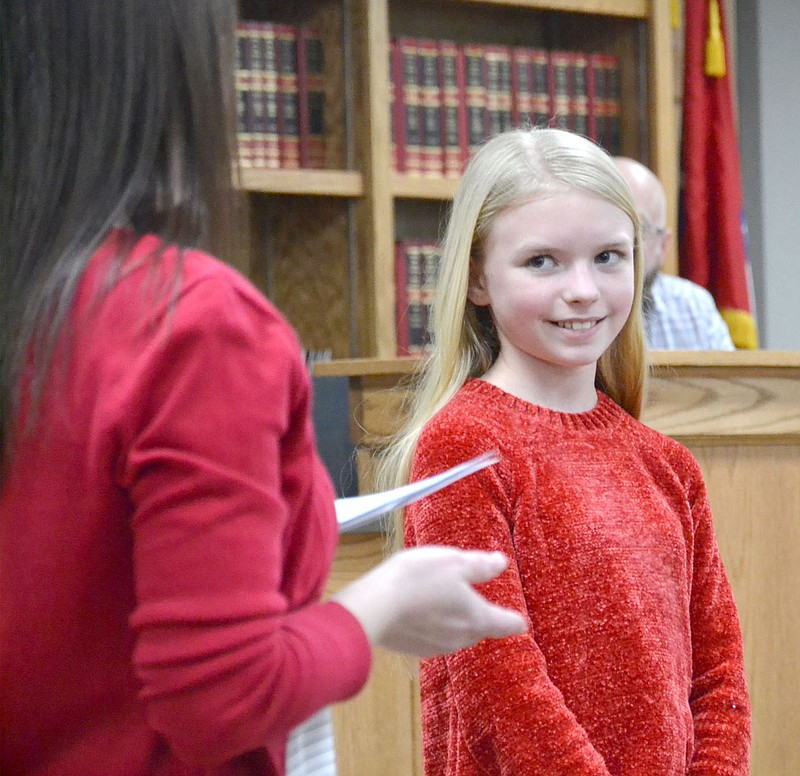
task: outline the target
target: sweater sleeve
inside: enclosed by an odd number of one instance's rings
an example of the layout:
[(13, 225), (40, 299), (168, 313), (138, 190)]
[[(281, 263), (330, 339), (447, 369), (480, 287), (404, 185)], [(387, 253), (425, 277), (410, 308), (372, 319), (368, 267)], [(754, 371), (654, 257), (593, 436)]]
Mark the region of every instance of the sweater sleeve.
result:
[(284, 320), (245, 284), (222, 275), (188, 283), (165, 326), (154, 336), (131, 339), (131, 351), (112, 355), (127, 362), (106, 394), (120, 418), (119, 481), (132, 503), (133, 552), (137, 603), (131, 622), (136, 637), (134, 660), (148, 719), (186, 762), (210, 767), (269, 744), (280, 749), (289, 730), (323, 706), (350, 696), (361, 688), (369, 671), (370, 651), (366, 636), (353, 616), (335, 602), (318, 603), (336, 543), (332, 486), (316, 453), (309, 415), (310, 384), (296, 338)]
[(694, 521), (693, 567), (690, 607), (692, 640), (693, 674), (690, 702), (694, 725), (694, 753), (689, 773), (693, 776), (746, 776), (749, 772), (749, 756), (751, 736), (750, 707), (746, 684), (741, 633), (735, 603), (715, 538), (711, 512), (703, 479), (696, 462), (692, 461), (692, 469), (689, 481), (689, 495)]
[[(509, 775), (535, 773), (544, 776), (598, 776), (609, 773), (602, 758), (566, 704), (562, 695), (548, 677), (545, 659), (536, 642), (536, 633), (532, 630), (525, 635), (485, 641), (444, 658), (434, 658), (423, 665), (423, 673), (439, 673), (439, 680), (450, 685), (457, 723), (446, 734), (463, 736), (466, 746), (482, 772)], [(514, 562), (515, 551), (512, 527), (513, 504), (509, 502), (507, 483), (514, 476), (507, 456), (504, 461), (467, 478), (406, 509), (407, 543), (451, 545), (469, 549), (500, 550), (510, 559), (510, 567), (501, 575), (478, 589), (493, 602), (528, 615), (520, 575)], [(473, 427), (466, 421), (428, 429), (419, 443), (412, 474), (413, 479), (425, 477), (492, 448), (492, 435)], [(437, 773), (437, 764), (426, 762), (426, 768)], [(423, 687), (423, 717), (427, 713)], [(433, 726), (442, 722), (430, 720)]]

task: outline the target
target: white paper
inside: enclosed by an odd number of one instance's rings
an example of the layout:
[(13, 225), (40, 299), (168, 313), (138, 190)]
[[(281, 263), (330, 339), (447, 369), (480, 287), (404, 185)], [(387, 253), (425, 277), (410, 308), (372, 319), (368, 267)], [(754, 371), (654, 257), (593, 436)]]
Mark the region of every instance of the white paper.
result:
[(286, 753), (286, 776), (337, 776), (335, 742), (331, 708), (327, 707), (293, 729), (288, 737)]
[(378, 517), (382, 515), (406, 506), (426, 496), (436, 492), (464, 477), (499, 461), (500, 457), (496, 451), (490, 451), (428, 478), (387, 491), (348, 498), (337, 499), (335, 503), (337, 519), (340, 532), (344, 533), (361, 529)]

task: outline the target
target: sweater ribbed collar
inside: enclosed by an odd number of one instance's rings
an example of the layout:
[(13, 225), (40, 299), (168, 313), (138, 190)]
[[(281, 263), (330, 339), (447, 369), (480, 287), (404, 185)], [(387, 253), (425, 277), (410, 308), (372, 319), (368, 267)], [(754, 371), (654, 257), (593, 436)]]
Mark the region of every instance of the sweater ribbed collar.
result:
[(554, 410), (529, 402), (479, 378), (472, 378), (465, 383), (461, 390), (467, 395), (475, 397), (484, 406), (489, 407), (493, 405), (499, 408), (503, 407), (518, 413), (537, 417), (541, 422), (560, 426), (566, 429), (607, 429), (618, 425), (626, 413), (611, 399), (601, 391), (597, 391), (598, 401), (594, 407), (586, 412), (570, 413)]

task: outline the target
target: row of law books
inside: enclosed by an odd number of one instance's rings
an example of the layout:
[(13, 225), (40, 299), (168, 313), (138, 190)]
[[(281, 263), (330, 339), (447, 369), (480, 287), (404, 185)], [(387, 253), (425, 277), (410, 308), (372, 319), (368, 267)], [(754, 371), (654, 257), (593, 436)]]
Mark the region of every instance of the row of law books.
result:
[(434, 241), (414, 240), (402, 240), (395, 243), (395, 276), (397, 351), (397, 356), (421, 355), (429, 351), (430, 343), (429, 327), (431, 307), (433, 302), (439, 263), (438, 245)]
[(277, 169), (320, 168), (325, 165), (323, 44), (319, 32), (309, 27), (261, 21), (241, 21), (237, 26), (236, 96), (237, 102), (237, 131), (240, 167)]
[(593, 139), (613, 154), (620, 153), (620, 61), (612, 54), (473, 43), (460, 45), (452, 41), (402, 37), (391, 41), (390, 70), (392, 123), (392, 162), (396, 172), (425, 177), (460, 177), (468, 158), (488, 137), (516, 126), (552, 126), (572, 130)]

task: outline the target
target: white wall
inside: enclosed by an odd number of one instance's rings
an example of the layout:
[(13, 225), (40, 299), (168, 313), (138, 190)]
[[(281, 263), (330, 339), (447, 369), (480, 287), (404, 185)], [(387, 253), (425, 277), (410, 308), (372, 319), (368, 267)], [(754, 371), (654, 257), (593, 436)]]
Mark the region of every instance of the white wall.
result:
[(740, 142), (745, 208), (750, 233), (748, 252), (752, 266), (761, 347), (774, 350), (800, 350), (800, 0), (737, 0), (737, 83), (739, 96)]

